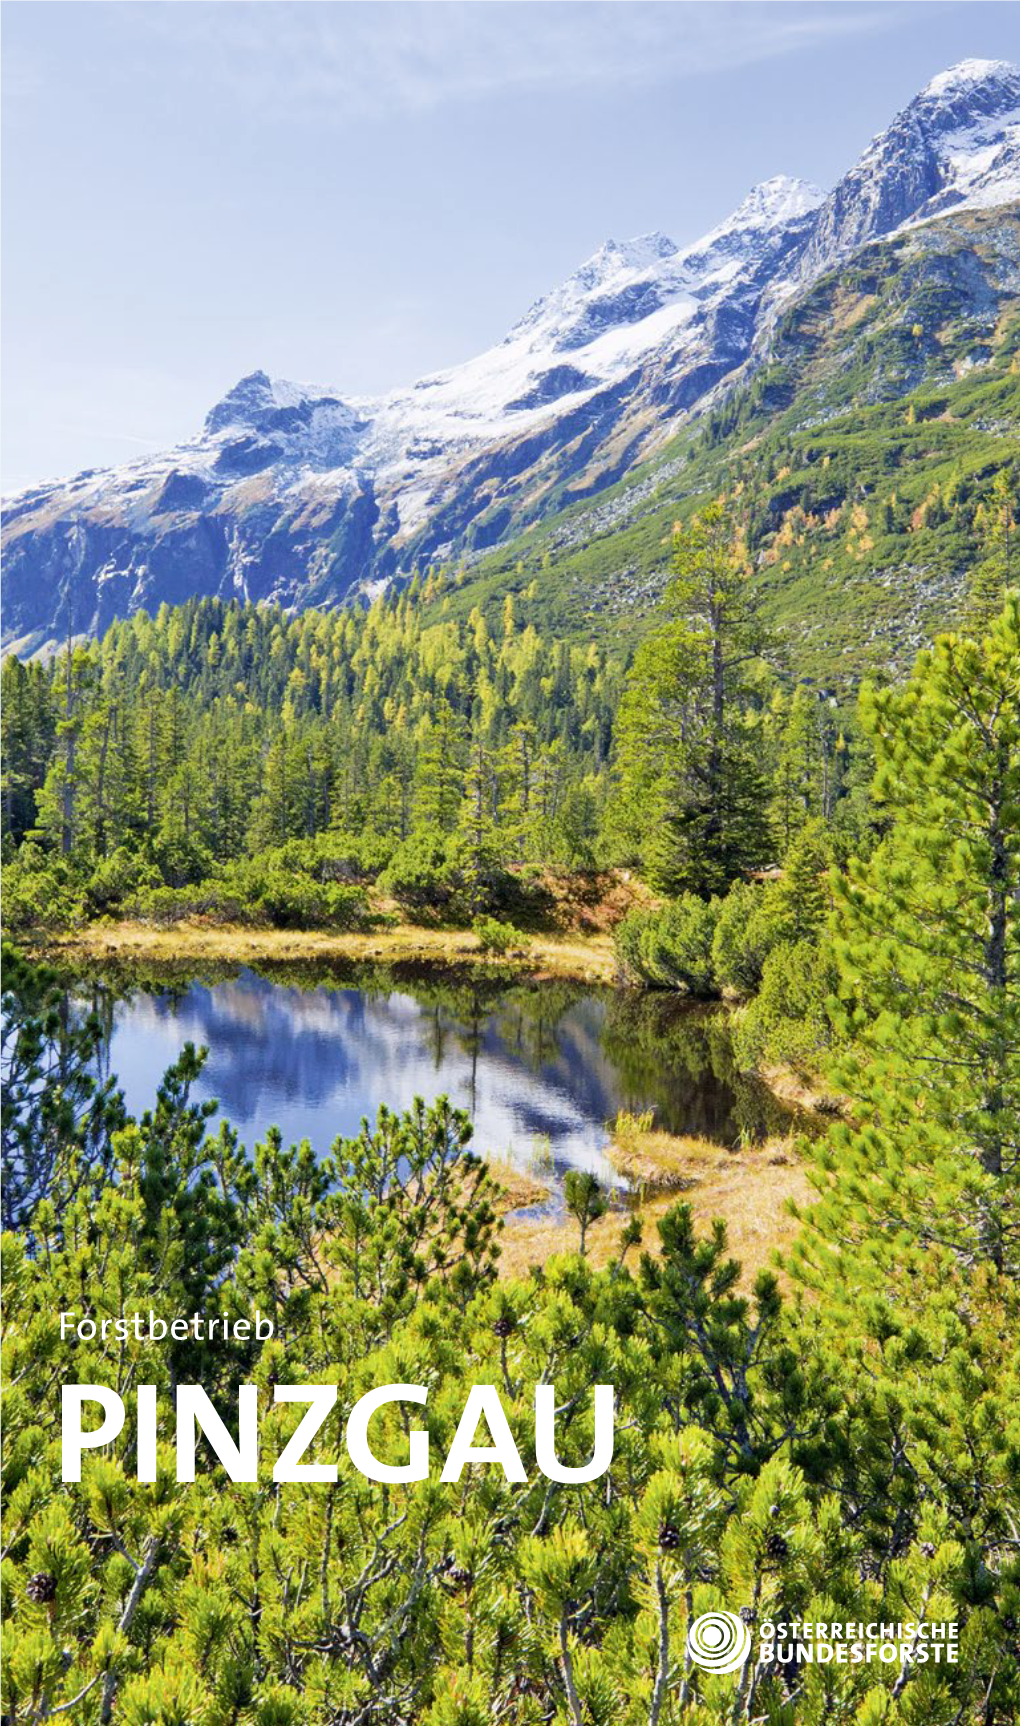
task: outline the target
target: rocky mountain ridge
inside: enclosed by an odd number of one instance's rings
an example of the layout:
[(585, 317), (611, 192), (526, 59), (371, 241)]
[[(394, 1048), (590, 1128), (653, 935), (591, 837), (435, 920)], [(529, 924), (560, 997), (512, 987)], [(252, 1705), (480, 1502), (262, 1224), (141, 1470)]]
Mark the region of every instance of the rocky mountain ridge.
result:
[(34, 652), (70, 634), (100, 633), (114, 616), (207, 592), (297, 605), (338, 603), (427, 562), (485, 550), (561, 505), (610, 486), (765, 356), (778, 322), (812, 284), (874, 242), (961, 210), (992, 208), (1020, 200), (1020, 74), (1002, 62), (964, 62), (933, 80), (874, 141), (830, 194), (782, 175), (762, 182), (721, 225), (693, 245), (679, 248), (661, 232), (602, 246), (573, 276), (534, 305), (495, 347), (473, 360), (378, 399), (345, 398), (333, 389), (288, 383), (254, 371), (216, 404), (197, 438), (162, 455), (30, 490), (9, 501), (5, 513), (5, 643)]

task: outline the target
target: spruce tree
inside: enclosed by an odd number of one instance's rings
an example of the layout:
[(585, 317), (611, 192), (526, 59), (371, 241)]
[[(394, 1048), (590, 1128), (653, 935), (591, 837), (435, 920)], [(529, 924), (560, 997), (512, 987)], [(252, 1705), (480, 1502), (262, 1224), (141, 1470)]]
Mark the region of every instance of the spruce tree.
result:
[(824, 921), (830, 902), (830, 892), (827, 882), (830, 849), (825, 827), (819, 819), (807, 821), (790, 846), (784, 859), (782, 877), (778, 893), (778, 908), (784, 920), (786, 939), (799, 940), (816, 936)]
[(770, 847), (766, 789), (753, 674), (767, 646), (751, 582), (749, 561), (732, 512), (719, 502), (709, 505), (676, 535), (673, 579), (665, 598), (669, 621), (638, 652), (619, 717), (620, 823), (643, 857), (652, 884), (672, 894), (687, 889), (707, 895), (725, 888), (745, 868), (767, 861)]

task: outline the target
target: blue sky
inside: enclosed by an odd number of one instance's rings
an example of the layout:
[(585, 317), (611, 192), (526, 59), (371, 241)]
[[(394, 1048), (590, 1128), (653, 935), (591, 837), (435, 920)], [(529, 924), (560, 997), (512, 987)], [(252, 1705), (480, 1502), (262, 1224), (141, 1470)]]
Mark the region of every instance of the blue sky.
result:
[(300, 4), (49, 3), (9, 0), (3, 5), (4, 488), (87, 467), (120, 463), (193, 434), (214, 401), (241, 375), (259, 366), (276, 375), (332, 383), (343, 393), (372, 393), (468, 357), (498, 338), (535, 298), (568, 274), (604, 240), (660, 228), (682, 243), (719, 221), (757, 180), (785, 171), (828, 185), (932, 74), (964, 56), (1020, 58), (1018, 11), (1012, 4), (583, 4)]

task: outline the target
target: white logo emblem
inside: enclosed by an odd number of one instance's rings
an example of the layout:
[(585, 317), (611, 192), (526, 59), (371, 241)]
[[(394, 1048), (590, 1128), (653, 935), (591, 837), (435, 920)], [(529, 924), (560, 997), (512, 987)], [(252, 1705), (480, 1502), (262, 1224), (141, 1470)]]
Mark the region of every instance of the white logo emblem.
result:
[(687, 1651), (695, 1664), (711, 1672), (722, 1673), (734, 1671), (744, 1664), (751, 1647), (751, 1633), (749, 1627), (734, 1613), (722, 1611), (702, 1614), (689, 1625), (687, 1640)]

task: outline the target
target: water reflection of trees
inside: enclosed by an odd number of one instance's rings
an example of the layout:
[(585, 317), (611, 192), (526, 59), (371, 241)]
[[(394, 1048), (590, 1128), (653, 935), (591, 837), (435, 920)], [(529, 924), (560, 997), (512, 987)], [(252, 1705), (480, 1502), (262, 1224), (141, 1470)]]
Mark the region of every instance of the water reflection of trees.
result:
[(602, 1042), (634, 1107), (654, 1105), (657, 1125), (669, 1131), (692, 1133), (724, 1143), (755, 1142), (788, 1131), (794, 1123), (793, 1113), (758, 1078), (738, 1071), (733, 1056), (728, 1014), (725, 1009), (692, 1007), (669, 997), (628, 992), (611, 997)]
[(515, 1056), (530, 1072), (538, 1072), (558, 1059), (562, 1053), (558, 1030), (568, 1010), (585, 993), (580, 987), (563, 984), (528, 984), (510, 985), (486, 979), (441, 980), (401, 982), (399, 987), (418, 1001), (429, 1036), (430, 1050), (438, 1066), (445, 1058), (451, 1039), (470, 1061), (469, 1089), (471, 1106), (474, 1110), (478, 1062), (487, 1041), (497, 1039), (509, 1055)]
[[(268, 982), (303, 991), (358, 989), (368, 1000), (383, 1001), (397, 993), (416, 1001), (428, 1052), (438, 1072), (455, 1051), (468, 1057), (468, 1106), (475, 1108), (479, 1063), (486, 1051), (504, 1053), (530, 1073), (571, 1074), (571, 1089), (584, 1108), (654, 1109), (658, 1126), (732, 1145), (782, 1133), (802, 1122), (757, 1079), (736, 1070), (726, 1009), (693, 1007), (661, 994), (613, 991), (560, 980), (540, 982), (481, 974), (474, 970), (440, 971), (407, 965), (285, 962), (259, 965), (256, 972)], [(236, 964), (154, 965), (143, 962), (80, 968), (68, 981), (69, 995), (82, 1011), (95, 1010), (103, 1027), (107, 1060), (117, 1002), (139, 994), (158, 995), (174, 1012), (196, 982), (208, 988), (239, 977), (245, 968)]]
[[(486, 1037), (495, 1034), (531, 1071), (538, 1071), (561, 1056), (557, 1030), (569, 1009), (594, 991), (570, 982), (509, 981), (506, 976), (481, 976), (475, 971), (435, 970), (404, 963), (391, 965), (289, 961), (258, 964), (250, 969), (270, 982), (303, 991), (357, 989), (369, 1000), (384, 1000), (398, 992), (412, 998), (420, 1006), (431, 1055), (438, 1067), (444, 1062), (452, 1043), (476, 1064)], [(110, 962), (89, 961), (66, 972), (68, 999), (81, 1013), (94, 1009), (102, 1023), (104, 1051), (109, 1049), (117, 1004), (140, 995), (159, 996), (172, 1011), (178, 1008), (196, 983), (208, 988), (237, 979), (247, 968), (235, 963), (154, 962), (142, 960), (119, 960)]]
[(93, 1014), (100, 1025), (101, 1036), (96, 1055), (97, 1076), (103, 1081), (110, 1077), (110, 1052), (118, 1003), (140, 994), (159, 997), (173, 1010), (177, 1010), (186, 998), (195, 979), (193, 973), (157, 974), (148, 969), (139, 970), (132, 966), (118, 966), (111, 971), (93, 965), (65, 972), (64, 1011), (79, 1022)]

